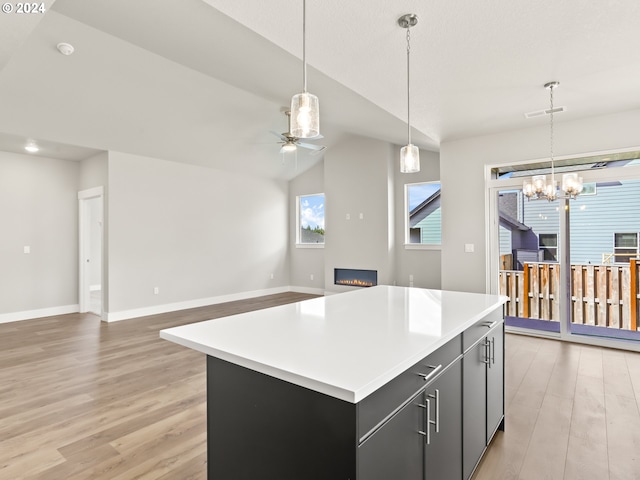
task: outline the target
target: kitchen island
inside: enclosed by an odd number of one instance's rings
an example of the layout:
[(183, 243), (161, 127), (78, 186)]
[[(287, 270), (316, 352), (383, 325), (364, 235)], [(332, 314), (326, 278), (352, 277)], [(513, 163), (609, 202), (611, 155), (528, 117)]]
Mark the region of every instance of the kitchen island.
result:
[(505, 298), (500, 296), (388, 286), (378, 286), (164, 330), (160, 337), (207, 354), (208, 476), (214, 480), (271, 479), (401, 480), (432, 478), (440, 480), (469, 478), (497, 428), (504, 428), (504, 334), (502, 308)]

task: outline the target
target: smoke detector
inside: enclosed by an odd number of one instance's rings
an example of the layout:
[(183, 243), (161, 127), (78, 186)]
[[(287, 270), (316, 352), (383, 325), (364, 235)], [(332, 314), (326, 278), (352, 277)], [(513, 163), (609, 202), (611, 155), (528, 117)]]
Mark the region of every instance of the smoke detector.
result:
[(71, 45), (67, 43), (59, 43), (58, 45), (57, 43), (57, 48), (60, 53), (66, 56), (67, 56), (71, 55), (74, 51), (74, 47)]

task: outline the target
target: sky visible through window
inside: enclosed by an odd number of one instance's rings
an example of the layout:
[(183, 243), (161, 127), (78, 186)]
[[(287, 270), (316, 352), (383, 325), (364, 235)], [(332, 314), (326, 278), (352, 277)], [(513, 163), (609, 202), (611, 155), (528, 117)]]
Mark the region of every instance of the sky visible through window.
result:
[(317, 195), (312, 195), (300, 197), (300, 225), (303, 229), (309, 227), (312, 229), (318, 227), (324, 230), (325, 226), (324, 203), (324, 194), (319, 194)]
[(409, 211), (413, 210), (414, 208), (428, 198), (437, 191), (440, 190), (440, 183), (424, 183), (422, 184), (408, 185), (408, 205)]

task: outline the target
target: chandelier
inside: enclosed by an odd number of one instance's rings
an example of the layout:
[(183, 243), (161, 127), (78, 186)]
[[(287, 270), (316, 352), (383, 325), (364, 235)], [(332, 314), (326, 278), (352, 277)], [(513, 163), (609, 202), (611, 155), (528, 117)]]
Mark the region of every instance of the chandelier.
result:
[(559, 82), (555, 81), (544, 84), (544, 87), (550, 90), (550, 107), (549, 111), (550, 119), (550, 149), (551, 171), (550, 181), (548, 183), (545, 175), (536, 175), (531, 178), (524, 181), (523, 186), (523, 194), (530, 200), (534, 200), (545, 199), (549, 201), (553, 201), (559, 198), (569, 198), (574, 199), (583, 191), (583, 183), (582, 178), (575, 173), (567, 173), (562, 175), (562, 194), (559, 194), (557, 182), (555, 178), (554, 153), (554, 99), (553, 95), (554, 89), (559, 86)]

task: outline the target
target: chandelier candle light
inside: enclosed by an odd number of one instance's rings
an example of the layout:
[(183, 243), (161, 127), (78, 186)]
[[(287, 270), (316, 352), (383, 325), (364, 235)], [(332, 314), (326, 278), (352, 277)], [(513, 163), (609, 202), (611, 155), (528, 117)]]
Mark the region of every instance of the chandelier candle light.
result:
[(544, 84), (544, 87), (550, 90), (550, 146), (551, 176), (549, 184), (545, 175), (534, 175), (531, 180), (525, 180), (523, 183), (523, 194), (530, 200), (546, 199), (549, 201), (553, 201), (559, 198), (569, 198), (574, 199), (583, 191), (583, 179), (575, 173), (567, 173), (562, 176), (562, 189), (563, 195), (558, 196), (558, 186), (555, 178), (554, 155), (554, 113), (553, 90), (559, 86), (559, 82), (555, 81)]
[(299, 138), (313, 138), (320, 135), (319, 124), (319, 102), (317, 96), (307, 92), (307, 75), (306, 52), (306, 0), (303, 0), (303, 92), (293, 96), (291, 102), (291, 125), (290, 132), (292, 136)]
[(414, 173), (420, 171), (419, 148), (411, 143), (410, 108), (410, 28), (417, 24), (418, 18), (416, 14), (406, 14), (398, 19), (398, 25), (407, 30), (406, 34), (407, 44), (407, 134), (408, 138), (407, 145), (401, 148), (400, 169), (401, 173)]

